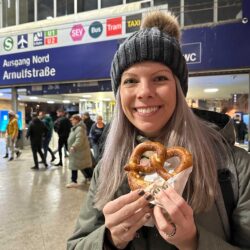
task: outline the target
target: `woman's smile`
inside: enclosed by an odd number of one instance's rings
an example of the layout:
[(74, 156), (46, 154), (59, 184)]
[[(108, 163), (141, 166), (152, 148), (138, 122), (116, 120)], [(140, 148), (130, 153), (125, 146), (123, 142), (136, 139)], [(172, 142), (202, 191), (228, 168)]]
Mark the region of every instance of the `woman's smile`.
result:
[(142, 107), (134, 108), (135, 112), (137, 112), (138, 115), (144, 117), (149, 117), (155, 114), (159, 111), (160, 107), (161, 106), (153, 106), (149, 107)]

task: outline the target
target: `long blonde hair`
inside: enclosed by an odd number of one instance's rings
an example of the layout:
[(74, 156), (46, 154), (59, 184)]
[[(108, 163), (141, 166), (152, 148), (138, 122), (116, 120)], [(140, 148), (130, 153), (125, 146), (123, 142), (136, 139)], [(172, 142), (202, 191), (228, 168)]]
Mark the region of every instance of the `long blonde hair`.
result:
[[(228, 159), (222, 158), (226, 151), (226, 144), (220, 133), (210, 126), (205, 121), (198, 118), (188, 106), (184, 96), (178, 79), (176, 77), (177, 98), (177, 102), (175, 110), (171, 118), (162, 130), (162, 134), (157, 138), (152, 139), (162, 143), (166, 146), (172, 146), (176, 145), (185, 147), (193, 154), (193, 170), (188, 181), (186, 189), (187, 200), (195, 212), (205, 211), (211, 207), (215, 200), (217, 187), (217, 167), (218, 161), (224, 161), (224, 165)], [(116, 107), (115, 112), (106, 141), (103, 156), (100, 163), (100, 172), (97, 191), (95, 198), (95, 207), (101, 210), (107, 202), (113, 199), (115, 193), (124, 181), (126, 175), (123, 168), (127, 161), (135, 145), (137, 130), (127, 119), (122, 110), (120, 99), (119, 90), (116, 99)]]

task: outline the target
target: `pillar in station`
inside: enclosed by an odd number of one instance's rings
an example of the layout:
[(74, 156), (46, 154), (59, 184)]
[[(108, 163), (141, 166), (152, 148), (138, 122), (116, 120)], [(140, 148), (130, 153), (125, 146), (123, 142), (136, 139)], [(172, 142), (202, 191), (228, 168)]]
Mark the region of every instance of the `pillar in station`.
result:
[(17, 99), (18, 97), (17, 92), (17, 88), (12, 88), (12, 109), (16, 114), (18, 111), (18, 99)]

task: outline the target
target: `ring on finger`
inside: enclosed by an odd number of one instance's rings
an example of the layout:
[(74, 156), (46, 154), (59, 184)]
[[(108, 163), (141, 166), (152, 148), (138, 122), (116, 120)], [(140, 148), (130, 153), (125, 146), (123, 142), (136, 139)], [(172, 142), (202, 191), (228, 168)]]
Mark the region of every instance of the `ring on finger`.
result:
[(164, 233), (166, 236), (171, 238), (172, 237), (176, 234), (176, 225), (173, 223), (169, 223), (171, 224), (173, 228), (171, 232), (169, 233), (164, 232), (166, 233)]

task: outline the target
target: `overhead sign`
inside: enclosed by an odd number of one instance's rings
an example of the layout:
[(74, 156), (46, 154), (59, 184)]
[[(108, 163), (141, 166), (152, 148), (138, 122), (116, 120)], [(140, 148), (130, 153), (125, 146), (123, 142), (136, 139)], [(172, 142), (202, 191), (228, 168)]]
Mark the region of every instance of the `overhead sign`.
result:
[(70, 81), (81, 81), (84, 79), (88, 80), (95, 79), (102, 79), (109, 78), (110, 67), (113, 56), (117, 48), (117, 40), (113, 40), (109, 41), (90, 44), (86, 44), (75, 46), (70, 46), (59, 48), (26, 52), (18, 54), (0, 56), (0, 81), (1, 85), (27, 84), (32, 83)]
[(17, 44), (18, 49), (23, 49), (28, 48), (28, 34), (21, 34), (23, 35), (18, 35), (18, 39)]
[[(77, 23), (67, 23), (58, 25), (49, 29), (44, 28), (44, 27), (39, 30), (25, 34), (18, 34), (6, 37), (0, 37), (0, 55), (19, 53), (25, 51), (35, 51), (50, 48), (55, 48), (59, 47), (72, 46), (78, 44), (84, 44), (96, 42), (107, 41), (114, 39), (118, 39), (126, 37), (127, 35), (125, 31), (125, 16), (120, 16), (118, 17), (105, 19), (85, 21)], [(106, 32), (102, 31), (106, 30)]]
[(121, 35), (122, 33), (122, 17), (116, 17), (118, 18), (107, 19), (106, 30), (106, 34), (107, 38), (109, 36)]
[(74, 83), (58, 84), (48, 85), (30, 86), (26, 88), (27, 92), (27, 95), (48, 95), (52, 94), (53, 95), (57, 94), (72, 93), (80, 93), (85, 92), (83, 93), (94, 92), (100, 92), (112, 91), (111, 82), (112, 81), (95, 81), (91, 82), (78, 82)]
[[(113, 56), (119, 45), (123, 40), (133, 29), (137, 29), (139, 24), (139, 15), (131, 15), (126, 18), (125, 16), (105, 19), (82, 22), (75, 24), (69, 23), (44, 30), (33, 30), (26, 34), (22, 33), (5, 37), (0, 37), (0, 87), (22, 84), (23, 85), (57, 82), (68, 82), (87, 81), (99, 79), (106, 79), (110, 77), (110, 67)], [(195, 72), (211, 70), (244, 69), (250, 69), (250, 57), (245, 55), (250, 55), (250, 30), (248, 24), (236, 23), (230, 23), (209, 27), (191, 28), (182, 31), (182, 51), (187, 62), (189, 70)], [(244, 37), (241, 42), (241, 46), (237, 46), (234, 37)]]
[(53, 45), (58, 43), (57, 29), (52, 29), (54, 30), (48, 30), (44, 32), (45, 34), (44, 33), (45, 37), (45, 45)]
[(131, 16), (126, 16), (126, 33), (129, 33), (134, 32), (140, 29), (141, 24), (142, 14), (140, 13), (141, 14), (129, 15)]
[(4, 39), (3, 43), (3, 47), (5, 51), (11, 51), (12, 50), (14, 45), (14, 41), (12, 37), (8, 37)]
[(89, 33), (90, 37), (95, 38), (96, 38), (100, 37), (103, 31), (103, 26), (101, 22), (97, 21), (96, 21), (92, 23), (89, 28)]
[(188, 64), (201, 63), (201, 43), (199, 42), (196, 43), (182, 44), (181, 49), (186, 61)]
[(85, 30), (82, 24), (77, 24), (73, 26), (71, 30), (70, 35), (73, 41), (81, 41), (84, 35), (85, 31)]
[(43, 46), (44, 44), (44, 32), (40, 31), (41, 32), (37, 32), (33, 33), (33, 45), (34, 47), (39, 46)]

